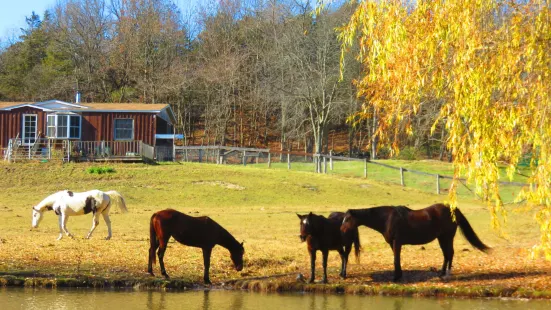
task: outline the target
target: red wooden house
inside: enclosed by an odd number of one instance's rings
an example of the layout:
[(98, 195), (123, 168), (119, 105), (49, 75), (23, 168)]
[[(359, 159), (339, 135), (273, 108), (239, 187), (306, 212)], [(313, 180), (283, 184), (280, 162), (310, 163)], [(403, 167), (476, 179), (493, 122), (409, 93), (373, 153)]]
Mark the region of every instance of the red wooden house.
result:
[(0, 148), (5, 149), (5, 157), (15, 154), (15, 150), (27, 150), (26, 157), (51, 157), (52, 146), (60, 144), (63, 150), (62, 154), (74, 159), (89, 159), (104, 158), (122, 159), (126, 157), (142, 157), (144, 145), (148, 147), (154, 147), (158, 145), (173, 146), (175, 116), (169, 104), (111, 103), (71, 103), (55, 100), (42, 102), (0, 102)]

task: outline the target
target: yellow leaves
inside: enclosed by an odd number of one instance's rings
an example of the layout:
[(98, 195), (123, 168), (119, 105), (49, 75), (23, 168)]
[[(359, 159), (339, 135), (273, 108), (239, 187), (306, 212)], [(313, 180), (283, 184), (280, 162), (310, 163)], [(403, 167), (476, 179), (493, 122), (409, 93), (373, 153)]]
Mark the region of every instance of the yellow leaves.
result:
[[(433, 120), (432, 133), (442, 121), (449, 133), (448, 146), (454, 155), (455, 177), (465, 175), (476, 187), (476, 191), (488, 200), (493, 225), (498, 227), (505, 213), (499, 193), (499, 162), (505, 162), (508, 177), (512, 178), (524, 153), (533, 154), (532, 169), (528, 182), (534, 185), (522, 191), (519, 197), (531, 204), (551, 210), (551, 94), (551, 9), (531, 1), (508, 9), (502, 1), (461, 0), (419, 1), (406, 10), (401, 1), (380, 1), (362, 0), (350, 23), (342, 28), (343, 46), (351, 46), (357, 29), (362, 29), (357, 40), (363, 53), (362, 64), (368, 80), (359, 84), (359, 94), (368, 93), (367, 87), (375, 90), (369, 102), (380, 111), (379, 133), (384, 134), (383, 128), (397, 130), (401, 127), (409, 135), (414, 134), (408, 123), (412, 114), (419, 113), (419, 102), (442, 102), (438, 116)], [(547, 236), (551, 229), (549, 215), (539, 218), (542, 248), (545, 253), (551, 253), (551, 237)], [(456, 184), (452, 183), (450, 199), (454, 204)]]

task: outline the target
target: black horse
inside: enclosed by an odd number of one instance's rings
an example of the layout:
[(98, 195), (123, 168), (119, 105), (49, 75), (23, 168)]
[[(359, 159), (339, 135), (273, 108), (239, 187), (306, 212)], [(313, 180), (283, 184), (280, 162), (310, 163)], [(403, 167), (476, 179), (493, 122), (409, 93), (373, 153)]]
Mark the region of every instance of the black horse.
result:
[(343, 233), (357, 229), (359, 225), (364, 225), (381, 233), (394, 252), (394, 264), (395, 270), (394, 281), (398, 281), (402, 276), (400, 261), (401, 246), (407, 244), (417, 245), (429, 243), (437, 238), (444, 256), (444, 261), (440, 275), (445, 275), (451, 271), (454, 252), (453, 242), (458, 226), (470, 244), (484, 252), (491, 250), (478, 237), (460, 210), (456, 208), (454, 212), (457, 221), (453, 221), (450, 206), (442, 204), (436, 204), (420, 210), (412, 210), (404, 206), (383, 206), (366, 209), (352, 209), (347, 211), (341, 227)]
[(300, 220), (300, 238), (303, 242), (307, 240), (307, 245), (311, 260), (311, 273), (309, 283), (313, 283), (315, 278), (315, 269), (316, 251), (321, 250), (323, 259), (322, 265), (324, 272), (322, 282), (327, 283), (327, 260), (329, 250), (337, 250), (341, 258), (341, 269), (340, 276), (346, 279), (346, 273), (348, 258), (354, 243), (356, 260), (359, 260), (360, 244), (358, 229), (350, 229), (345, 233), (341, 233), (340, 227), (345, 215), (343, 212), (332, 212), (328, 218), (310, 212), (308, 215), (301, 215), (297, 214)]
[(230, 251), (231, 259), (237, 271), (241, 271), (243, 267), (243, 256), (244, 252), (243, 243), (239, 243), (229, 232), (213, 220), (208, 217), (192, 217), (172, 209), (166, 209), (153, 214), (150, 221), (150, 244), (148, 266), (148, 272), (153, 276), (152, 263), (155, 263), (155, 252), (158, 248), (158, 256), (162, 275), (169, 278), (166, 272), (163, 259), (168, 240), (172, 236), (176, 241), (189, 246), (201, 248), (203, 252), (204, 268), (204, 280), (205, 284), (210, 284), (209, 271), (212, 248), (216, 245), (220, 245)]

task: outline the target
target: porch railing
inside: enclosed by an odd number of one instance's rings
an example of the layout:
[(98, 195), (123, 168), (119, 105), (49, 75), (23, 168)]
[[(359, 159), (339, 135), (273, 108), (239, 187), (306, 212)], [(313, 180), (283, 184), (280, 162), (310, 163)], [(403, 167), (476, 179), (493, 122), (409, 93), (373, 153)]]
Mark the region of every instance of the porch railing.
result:
[(118, 158), (123, 159), (141, 158), (142, 154), (142, 141), (137, 140), (133, 141), (70, 141), (70, 148), (71, 151), (69, 155), (73, 158), (82, 160), (91, 159), (114, 159)]
[[(128, 141), (74, 141), (57, 139), (39, 138), (32, 145), (22, 145), (21, 139), (10, 139), (8, 147), (5, 151), (4, 159), (11, 162), (23, 160), (52, 160), (73, 161), (116, 160), (141, 160), (145, 144), (138, 140)], [(153, 155), (147, 154), (152, 157)]]

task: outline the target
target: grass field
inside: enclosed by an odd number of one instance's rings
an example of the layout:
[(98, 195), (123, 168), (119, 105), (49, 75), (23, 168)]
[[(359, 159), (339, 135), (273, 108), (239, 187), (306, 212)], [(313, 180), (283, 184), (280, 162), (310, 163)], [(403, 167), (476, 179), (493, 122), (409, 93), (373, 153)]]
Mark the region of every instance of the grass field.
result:
[[(252, 165), (246, 167), (188, 163), (154, 165), (132, 164), (110, 164), (115, 172), (91, 173), (93, 164), (0, 164), (0, 221), (0, 275), (18, 275), (52, 277), (100, 277), (104, 279), (150, 279), (145, 273), (149, 243), (149, 218), (153, 212), (167, 208), (173, 208), (194, 216), (208, 215), (222, 225), (240, 241), (245, 241), (245, 269), (241, 272), (233, 271), (227, 250), (217, 246), (213, 252), (211, 280), (216, 283), (285, 274), (290, 276), (278, 278), (279, 283), (293, 283), (297, 274), (309, 275), (309, 260), (305, 244), (299, 241), (299, 223), (295, 213), (315, 212), (326, 216), (331, 212), (382, 205), (406, 205), (412, 208), (421, 208), (447, 199), (445, 195), (437, 196), (426, 191), (360, 178), (347, 173), (322, 175), (298, 170), (273, 169)], [(454, 276), (444, 281), (437, 277), (434, 270), (440, 268), (443, 258), (436, 241), (424, 246), (406, 246), (402, 252), (403, 284), (409, 287), (464, 288), (495, 288), (509, 292), (522, 291), (551, 291), (551, 264), (541, 259), (529, 260), (529, 249), (537, 242), (539, 234), (533, 215), (514, 205), (507, 205), (510, 221), (503, 231), (504, 237), (489, 228), (489, 216), (484, 205), (466, 196), (461, 198), (459, 206), (483, 241), (495, 249), (491, 255), (475, 251), (459, 233), (455, 240)], [(124, 214), (112, 209), (113, 240), (105, 241), (106, 227), (102, 220), (90, 241), (83, 238), (91, 227), (91, 216), (70, 217), (68, 227), (77, 238), (55, 241), (58, 234), (57, 219), (52, 212), (47, 213), (39, 228), (30, 231), (31, 207), (48, 195), (62, 189), (81, 191), (95, 189), (119, 191), (126, 198), (129, 213)], [(360, 228), (363, 251), (360, 264), (349, 264), (349, 279), (339, 280), (338, 275), (339, 258), (336, 252), (330, 254), (328, 274), (330, 283), (386, 287), (393, 276), (392, 252), (379, 234), (367, 228)], [(195, 283), (202, 283), (202, 251), (171, 242), (165, 256), (166, 271), (174, 278)], [(424, 163), (443, 175), (447, 168)], [(322, 275), (319, 261), (317, 280)], [(160, 274), (157, 264), (154, 271)]]

